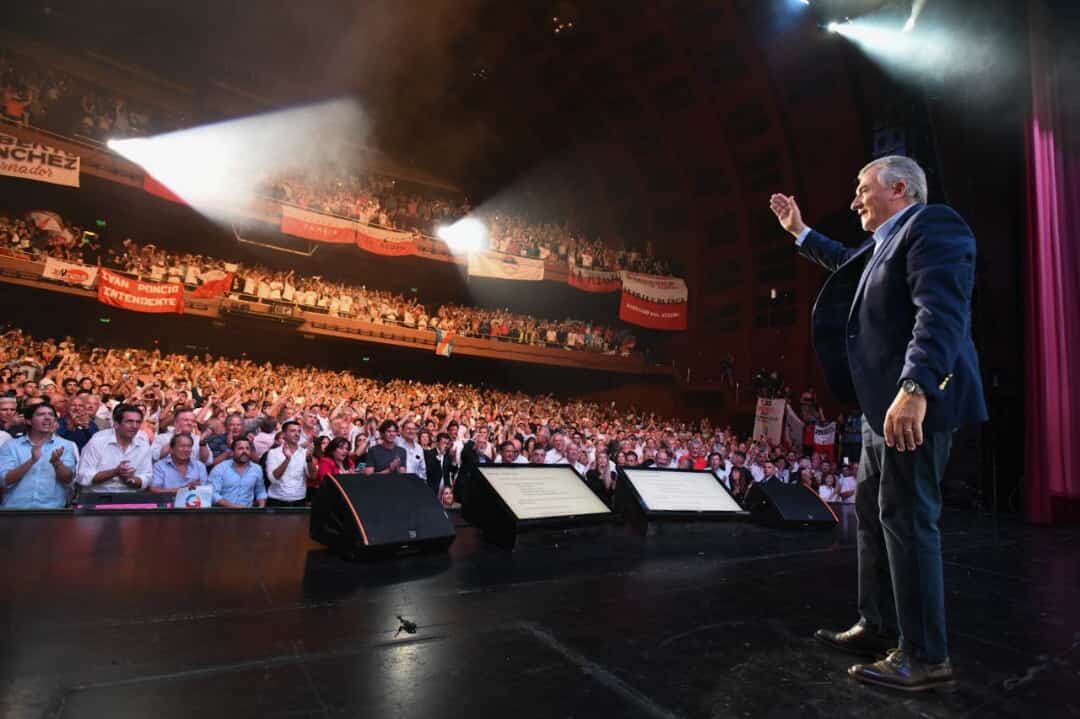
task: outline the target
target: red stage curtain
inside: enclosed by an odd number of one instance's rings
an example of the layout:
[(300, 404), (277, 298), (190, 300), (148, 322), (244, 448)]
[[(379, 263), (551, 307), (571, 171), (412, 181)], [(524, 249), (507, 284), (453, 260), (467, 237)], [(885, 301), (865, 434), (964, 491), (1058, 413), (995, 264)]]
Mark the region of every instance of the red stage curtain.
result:
[(1033, 522), (1050, 523), (1080, 517), (1080, 305), (1080, 105), (1075, 87), (1077, 54), (1073, 47), (1080, 35), (1074, 35), (1078, 13), (1069, 3), (1035, 0), (1029, 4), (1029, 38), (1032, 97), (1032, 112), (1027, 124), (1028, 233), (1026, 255), (1027, 308), (1026, 403), (1026, 513)]

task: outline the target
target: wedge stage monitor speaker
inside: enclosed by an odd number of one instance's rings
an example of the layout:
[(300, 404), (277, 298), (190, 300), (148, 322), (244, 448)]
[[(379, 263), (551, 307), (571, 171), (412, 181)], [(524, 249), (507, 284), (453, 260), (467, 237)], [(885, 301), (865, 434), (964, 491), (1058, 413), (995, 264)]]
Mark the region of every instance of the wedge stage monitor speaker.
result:
[(786, 527), (831, 527), (839, 523), (836, 514), (813, 490), (797, 484), (786, 484), (776, 478), (766, 482), (754, 483), (747, 494), (745, 505), (753, 519), (769, 526)]
[(462, 516), (469, 522), (481, 528), (486, 538), (498, 545), (513, 547), (521, 530), (545, 527), (561, 528), (611, 522), (615, 517), (601, 499), (589, 488), (584, 478), (568, 465), (506, 465), (493, 464), (477, 466), (462, 506)]
[(615, 507), (629, 524), (639, 530), (645, 529), (649, 523), (656, 521), (709, 521), (744, 517), (748, 514), (712, 472), (669, 469), (622, 467), (615, 491)]
[(310, 526), (310, 537), (347, 559), (375, 558), (404, 553), (446, 550), (455, 538), (455, 530), (450, 519), (425, 481), (413, 474), (367, 475), (356, 474), (329, 475), (321, 485), (312, 503)]

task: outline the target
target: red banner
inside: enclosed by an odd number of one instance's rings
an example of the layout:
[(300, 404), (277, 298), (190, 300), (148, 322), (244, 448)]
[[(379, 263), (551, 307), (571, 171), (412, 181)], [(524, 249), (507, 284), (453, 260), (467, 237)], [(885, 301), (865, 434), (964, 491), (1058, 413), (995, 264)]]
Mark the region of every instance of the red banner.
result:
[(177, 195), (166, 186), (158, 181), (148, 173), (144, 173), (143, 183), (143, 187), (146, 192), (178, 204), (187, 204), (187, 202)]
[(621, 298), (619, 317), (622, 321), (653, 329), (674, 331), (687, 329), (687, 302), (657, 302), (639, 297), (624, 291)]
[(417, 253), (417, 245), (410, 235), (400, 232), (395, 232), (367, 227), (362, 227), (357, 230), (356, 243), (361, 249), (373, 253), (386, 256), (398, 256), (413, 255)]
[(98, 298), (101, 303), (133, 311), (152, 313), (183, 313), (184, 301), (184, 286), (178, 283), (145, 282), (121, 275), (106, 269), (101, 269), (98, 275)]
[(280, 228), (281, 232), (300, 238), (323, 242), (346, 244), (352, 244), (356, 242), (357, 223), (346, 219), (302, 209), (288, 205), (281, 205), (282, 215)]

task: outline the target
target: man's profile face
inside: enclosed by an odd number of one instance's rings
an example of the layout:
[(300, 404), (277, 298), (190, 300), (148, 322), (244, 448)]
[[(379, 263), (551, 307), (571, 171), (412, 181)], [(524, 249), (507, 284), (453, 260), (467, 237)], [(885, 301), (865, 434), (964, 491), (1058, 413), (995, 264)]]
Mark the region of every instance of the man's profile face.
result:
[(874, 167), (859, 177), (854, 199), (850, 208), (858, 214), (863, 231), (872, 233), (899, 209), (896, 204), (902, 199), (907, 188), (901, 182), (886, 187), (879, 180), (880, 167)]
[(411, 444), (415, 442), (417, 437), (417, 428), (415, 424), (411, 422), (405, 423), (402, 428), (402, 437)]
[(295, 424), (290, 424), (283, 433), (283, 438), (285, 442), (291, 445), (294, 445), (298, 443), (300, 438), (300, 427)]

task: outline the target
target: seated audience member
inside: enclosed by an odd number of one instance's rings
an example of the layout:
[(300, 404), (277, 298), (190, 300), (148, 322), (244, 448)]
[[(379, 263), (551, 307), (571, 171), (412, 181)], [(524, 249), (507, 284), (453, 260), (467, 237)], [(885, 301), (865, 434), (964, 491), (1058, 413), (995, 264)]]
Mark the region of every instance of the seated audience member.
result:
[(579, 446), (573, 443), (566, 444), (566, 457), (567, 463), (577, 471), (580, 475), (584, 476), (588, 470), (588, 463), (581, 460), (587, 460)]
[(538, 446), (533, 449), (530, 455), (529, 462), (531, 464), (541, 465), (545, 464), (545, 460), (546, 456), (544, 448)]
[(86, 491), (101, 492), (130, 491), (150, 486), (152, 468), (150, 444), (144, 433), (140, 432), (143, 421), (143, 410), (133, 405), (120, 403), (113, 412), (113, 428), (99, 431), (89, 440), (82, 453), (77, 467), (77, 481)]
[(174, 433), (170, 439), (168, 454), (161, 460), (153, 464), (152, 477), (149, 489), (154, 492), (172, 492), (185, 487), (191, 489), (208, 481), (206, 466), (201, 462), (193, 460), (194, 440), (189, 433)]
[(70, 399), (68, 416), (61, 418), (58, 424), (58, 435), (73, 442), (81, 452), (89, 440), (98, 429), (94, 423), (87, 402), (88, 394), (77, 394)]
[(424, 456), (424, 447), (418, 442), (418, 429), (415, 421), (407, 419), (402, 423), (401, 434), (396, 441), (397, 446), (403, 449), (406, 455), (405, 473), (413, 474), (426, 481), (426, 464)]
[(376, 474), (405, 473), (406, 457), (405, 449), (397, 445), (398, 425), (395, 420), (386, 420), (379, 426), (380, 442), (370, 447), (366, 455), (364, 472), (369, 475)]
[(25, 410), (29, 429), (27, 433), (0, 446), (0, 485), (2, 489), (1, 509), (58, 509), (66, 506), (76, 466), (77, 450), (74, 443), (55, 434), (56, 423), (56, 411), (49, 404), (39, 404)]
[(839, 496), (838, 502), (845, 504), (854, 504), (857, 485), (857, 479), (851, 472), (850, 466), (845, 466), (840, 477), (837, 482), (837, 489)]
[(443, 486), (439, 494), (440, 503), (444, 509), (451, 509), (455, 503), (455, 499), (452, 487), (448, 486)]
[(252, 450), (255, 461), (260, 461), (264, 455), (274, 447), (277, 439), (277, 422), (273, 417), (265, 416), (258, 421), (257, 430), (252, 439)]
[(193, 440), (192, 458), (204, 463), (211, 461), (211, 455), (209, 447), (200, 442), (200, 438), (196, 431), (197, 425), (194, 411), (189, 408), (181, 406), (175, 410), (173, 427), (157, 435), (151, 447), (151, 460), (156, 463), (168, 456), (171, 450), (171, 438), (177, 434), (188, 434)]
[(299, 422), (291, 419), (283, 423), (281, 433), (281, 445), (267, 451), (266, 470), (270, 485), (267, 491), (267, 505), (283, 507), (304, 505), (307, 495), (307, 480), (315, 475), (314, 460), (305, 448), (299, 446), (301, 428)]
[(262, 469), (251, 460), (251, 440), (242, 436), (234, 440), (231, 447), (231, 457), (215, 466), (208, 478), (214, 489), (213, 498), (213, 505), (229, 508), (248, 508), (253, 506), (266, 507), (267, 498)]
[(528, 460), (521, 456), (518, 448), (513, 441), (507, 440), (502, 443), (499, 447), (499, 454), (495, 461), (498, 464), (528, 464)]
[(565, 433), (561, 431), (555, 431), (551, 437), (551, 448), (546, 452), (544, 464), (569, 464), (565, 454), (567, 441)]
[(448, 487), (452, 489), (457, 469), (453, 462), (453, 453), (451, 449), (451, 436), (446, 432), (440, 432), (436, 435), (434, 447), (425, 452), (427, 475), (428, 484), (437, 495), (441, 497), (442, 489)]
[(354, 471), (355, 464), (349, 452), (349, 440), (344, 437), (334, 437), (328, 444), (322, 456), (318, 461), (316, 473), (313, 479), (309, 480), (307, 500), (310, 502), (323, 481), (326, 477), (350, 473)]
[(729, 489), (731, 489), (728, 479), (729, 471), (720, 452), (713, 452), (708, 455), (706, 469), (711, 472)]
[(231, 446), (233, 441), (242, 435), (243, 423), (243, 415), (237, 412), (227, 414), (224, 425), (224, 432), (211, 435), (207, 440), (206, 444), (210, 451), (212, 459), (209, 464), (210, 469), (231, 457)]
[(818, 491), (820, 498), (826, 502), (838, 502), (839, 498), (837, 490), (836, 476), (830, 473), (824, 477)]
[(732, 495), (741, 503), (745, 501), (746, 497), (753, 482), (752, 476), (747, 468), (743, 466), (738, 466), (732, 468), (729, 474), (729, 483)]
[(25, 433), (25, 422), (18, 412), (18, 400), (12, 396), (0, 397), (0, 431), (4, 431), (9, 437), (17, 437)]

